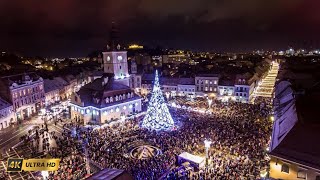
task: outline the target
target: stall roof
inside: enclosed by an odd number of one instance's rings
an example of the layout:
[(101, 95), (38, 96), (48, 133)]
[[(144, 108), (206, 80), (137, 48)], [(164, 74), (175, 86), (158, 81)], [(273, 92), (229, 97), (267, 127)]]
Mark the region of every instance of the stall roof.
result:
[(199, 164), (203, 162), (205, 159), (206, 158), (198, 156), (188, 153), (189, 152), (184, 152), (182, 153), (178, 156), (184, 159), (189, 160), (191, 161)]

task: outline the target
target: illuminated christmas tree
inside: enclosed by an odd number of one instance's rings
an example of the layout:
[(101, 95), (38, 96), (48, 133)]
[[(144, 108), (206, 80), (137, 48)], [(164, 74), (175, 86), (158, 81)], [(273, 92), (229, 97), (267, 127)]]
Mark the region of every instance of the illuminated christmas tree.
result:
[(169, 130), (173, 128), (174, 124), (174, 122), (169, 111), (164, 99), (162, 92), (160, 88), (158, 73), (156, 70), (154, 86), (152, 91), (152, 95), (148, 106), (147, 113), (143, 120), (142, 127), (147, 128), (153, 130)]

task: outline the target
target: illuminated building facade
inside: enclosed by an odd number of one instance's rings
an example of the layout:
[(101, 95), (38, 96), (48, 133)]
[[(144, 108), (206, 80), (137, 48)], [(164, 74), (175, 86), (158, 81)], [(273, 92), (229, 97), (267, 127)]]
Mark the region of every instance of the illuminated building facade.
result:
[(103, 61), (104, 73), (102, 77), (96, 79), (80, 88), (78, 92), (74, 93), (71, 99), (71, 117), (84, 123), (85, 124), (92, 123), (101, 124), (120, 119), (124, 119), (128, 116), (141, 111), (141, 99), (130, 86), (130, 76), (128, 72), (127, 56), (127, 52), (121, 50), (119, 45), (110, 49), (109, 45), (107, 51), (103, 53)]
[(23, 73), (25, 74), (21, 74), (15, 75), (2, 77), (0, 83), (0, 92), (3, 97), (8, 97), (7, 101), (13, 105), (13, 110), (15, 111), (17, 120), (23, 120), (32, 116), (30, 115), (37, 113), (45, 104), (45, 96), (43, 79), (34, 73), (27, 73), (29, 74)]

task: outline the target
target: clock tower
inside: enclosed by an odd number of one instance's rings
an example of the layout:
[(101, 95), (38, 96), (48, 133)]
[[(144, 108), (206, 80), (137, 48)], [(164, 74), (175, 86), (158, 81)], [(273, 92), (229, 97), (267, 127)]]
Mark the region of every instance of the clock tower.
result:
[(114, 23), (112, 23), (112, 27), (110, 35), (110, 41), (105, 52), (103, 52), (103, 64), (104, 72), (107, 73), (113, 73), (115, 82), (118, 82), (127, 86), (129, 86), (129, 77), (127, 59), (127, 51), (122, 50), (120, 45), (117, 42), (117, 31)]

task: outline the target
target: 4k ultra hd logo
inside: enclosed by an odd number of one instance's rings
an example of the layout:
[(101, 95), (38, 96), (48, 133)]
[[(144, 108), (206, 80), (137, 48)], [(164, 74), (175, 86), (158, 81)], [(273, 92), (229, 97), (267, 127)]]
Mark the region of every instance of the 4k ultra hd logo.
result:
[(10, 172), (19, 172), (23, 170), (24, 171), (54, 171), (58, 170), (60, 159), (29, 159), (13, 158), (9, 158), (7, 164), (7, 171)]

